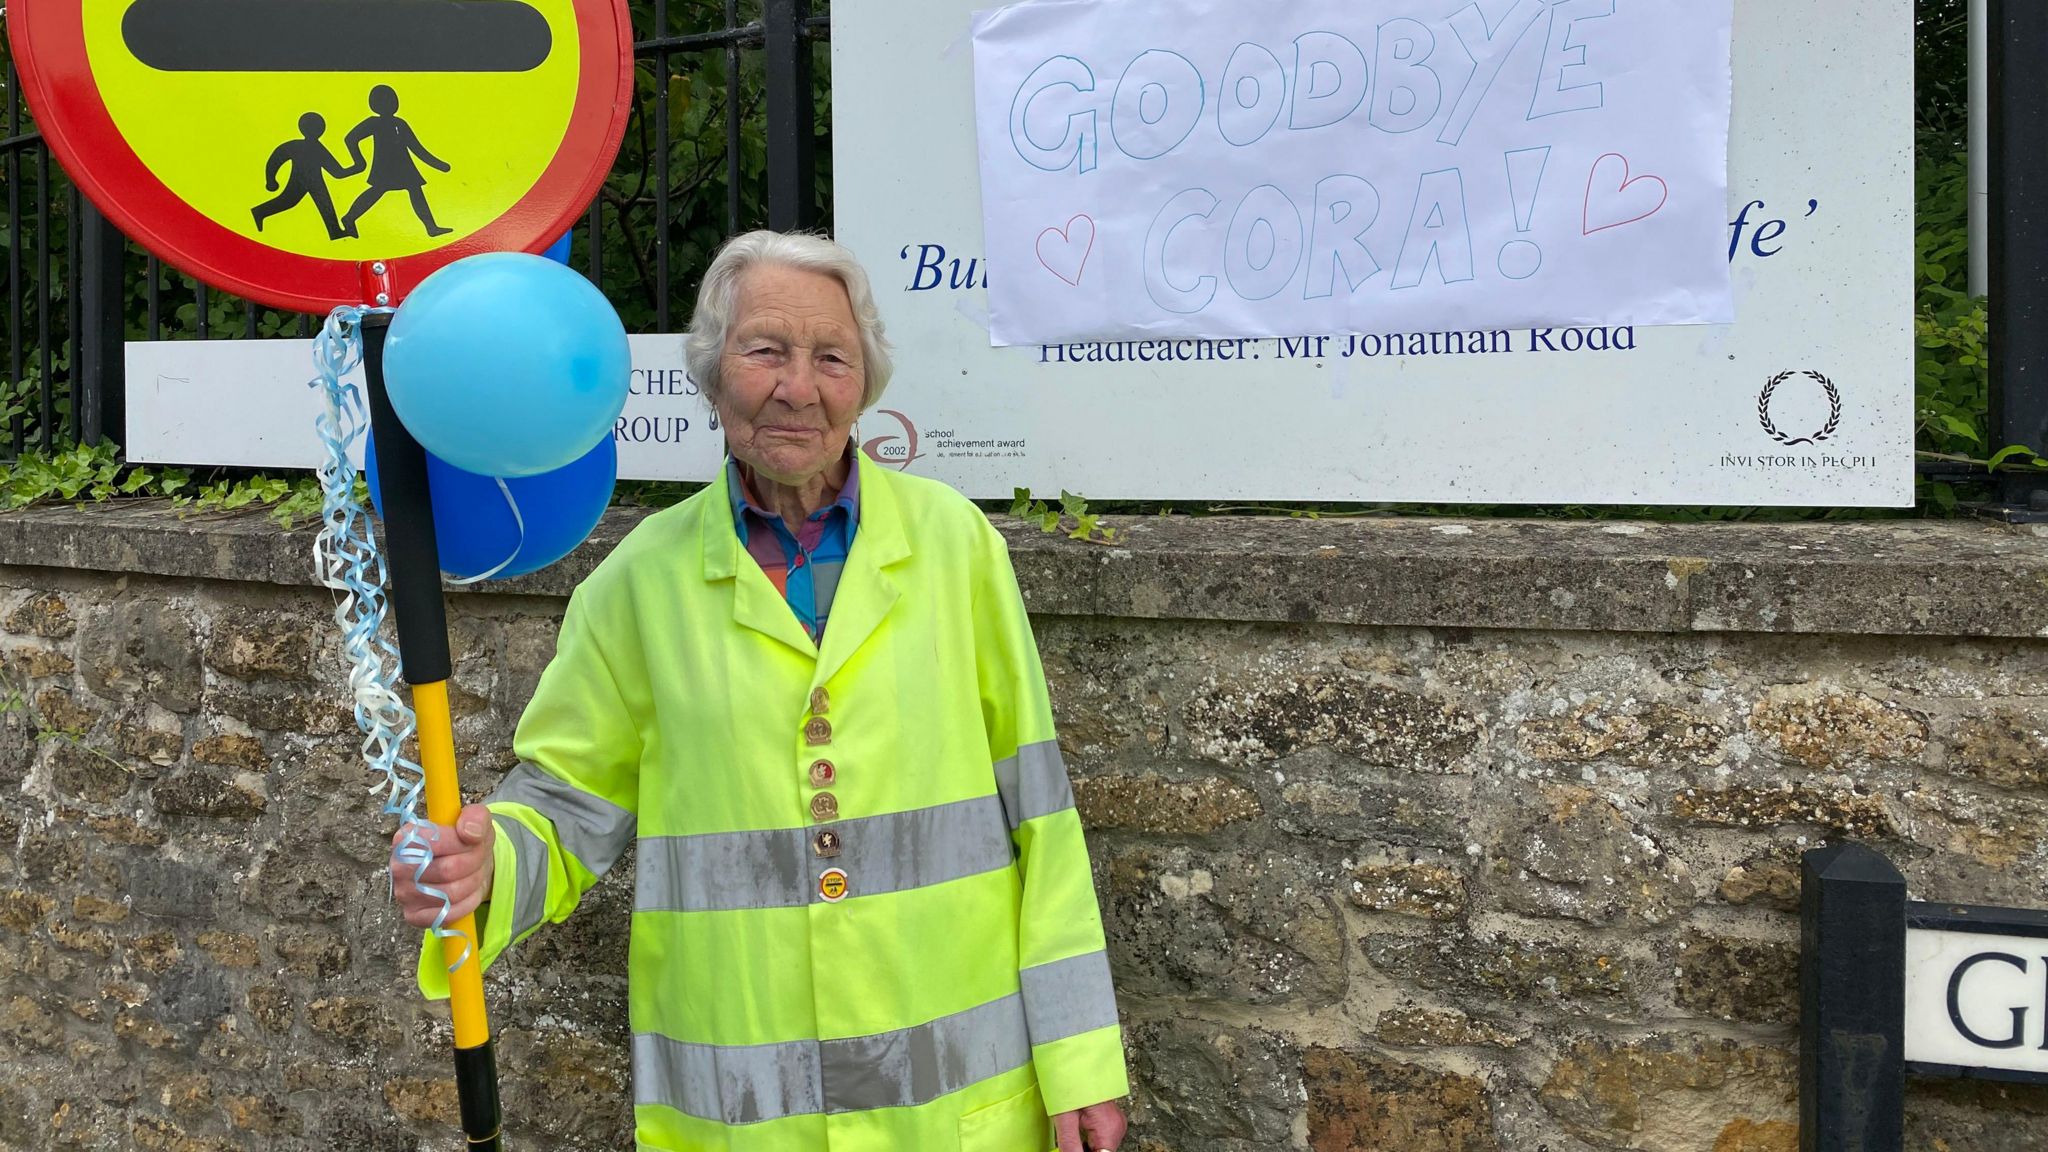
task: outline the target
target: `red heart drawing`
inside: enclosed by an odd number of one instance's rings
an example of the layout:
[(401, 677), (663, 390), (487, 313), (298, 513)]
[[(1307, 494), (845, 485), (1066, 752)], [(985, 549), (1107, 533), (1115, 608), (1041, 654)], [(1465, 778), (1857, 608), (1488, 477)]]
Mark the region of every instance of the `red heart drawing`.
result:
[[(1654, 175), (1631, 177), (1628, 159), (1617, 152), (1600, 156), (1590, 172), (1582, 221), (1582, 234), (1587, 235), (1639, 221), (1657, 213), (1668, 200), (1668, 187), (1663, 179)], [(1655, 204), (1649, 203), (1651, 189), (1646, 186), (1632, 195), (1631, 188), (1649, 183), (1655, 184)], [(1591, 222), (1596, 218), (1606, 221), (1597, 226)]]
[[(1092, 218), (1084, 214), (1077, 214), (1069, 220), (1064, 228), (1048, 228), (1041, 232), (1037, 240), (1036, 249), (1040, 264), (1070, 285), (1078, 286), (1096, 238), (1096, 226)], [(1049, 237), (1058, 237), (1058, 243), (1048, 250)]]

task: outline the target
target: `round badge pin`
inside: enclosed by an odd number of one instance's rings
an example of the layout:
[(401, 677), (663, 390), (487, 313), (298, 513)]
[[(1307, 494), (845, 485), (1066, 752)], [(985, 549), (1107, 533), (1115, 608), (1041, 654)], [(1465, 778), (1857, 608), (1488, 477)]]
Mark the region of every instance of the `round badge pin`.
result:
[(821, 897), (826, 903), (838, 903), (848, 895), (849, 887), (846, 871), (838, 868), (830, 868), (821, 873), (818, 883), (818, 890)]

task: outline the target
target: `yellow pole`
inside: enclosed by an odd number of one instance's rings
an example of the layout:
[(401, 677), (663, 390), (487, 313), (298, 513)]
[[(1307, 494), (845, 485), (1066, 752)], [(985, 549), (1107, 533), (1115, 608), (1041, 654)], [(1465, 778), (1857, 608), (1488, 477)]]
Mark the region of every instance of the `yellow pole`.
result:
[[(458, 783), (446, 680), (410, 686), (416, 715), (428, 816), (438, 826), (453, 827), (463, 805)], [(478, 1048), (491, 1038), (483, 992), (480, 942), (472, 913), (447, 925), (461, 936), (441, 938), (444, 964), (453, 964), (467, 948), (469, 956), (450, 973), (450, 997), (456, 1048)]]

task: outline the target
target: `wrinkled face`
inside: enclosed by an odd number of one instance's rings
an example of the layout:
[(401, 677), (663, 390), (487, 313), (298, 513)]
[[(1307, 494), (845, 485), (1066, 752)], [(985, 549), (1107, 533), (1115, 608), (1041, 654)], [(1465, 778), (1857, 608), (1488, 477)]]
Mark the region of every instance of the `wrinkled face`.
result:
[(720, 394), (716, 406), (733, 455), (755, 472), (781, 484), (797, 486), (825, 472), (842, 457), (864, 396), (865, 376), (858, 330), (846, 289), (836, 278), (822, 273), (763, 264), (745, 272), (738, 286), (736, 306), (721, 356)]

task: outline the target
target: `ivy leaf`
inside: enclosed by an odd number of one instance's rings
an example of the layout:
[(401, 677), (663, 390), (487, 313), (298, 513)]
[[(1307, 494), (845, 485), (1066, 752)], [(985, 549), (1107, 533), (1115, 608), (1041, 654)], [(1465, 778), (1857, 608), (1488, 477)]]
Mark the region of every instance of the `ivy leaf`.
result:
[(2020, 457), (2034, 457), (2035, 453), (2029, 447), (2022, 445), (2010, 445), (2000, 450), (1991, 457), (1987, 463), (1987, 471), (1994, 471), (2008, 460)]
[(1031, 502), (1031, 494), (1030, 489), (1023, 487), (1015, 487), (1013, 491), (1013, 502), (1010, 509), (1010, 516), (1020, 519), (1027, 518)]

